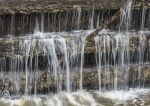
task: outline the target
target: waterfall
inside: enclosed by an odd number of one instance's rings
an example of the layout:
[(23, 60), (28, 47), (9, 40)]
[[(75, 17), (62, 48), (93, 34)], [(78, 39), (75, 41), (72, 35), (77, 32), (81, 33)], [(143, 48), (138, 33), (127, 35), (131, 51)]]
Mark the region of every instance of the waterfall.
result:
[[(120, 10), (121, 12), (120, 19), (112, 24), (114, 25), (103, 28), (95, 37), (88, 39), (89, 35), (99, 27), (103, 26), (104, 23), (120, 9), (116, 9), (111, 10), (103, 8), (99, 9), (96, 3), (87, 8), (84, 8), (77, 5), (73, 5), (73, 10), (56, 11), (52, 13), (37, 13), (26, 15), (9, 15), (0, 16), (0, 31), (1, 35), (6, 35), (0, 37), (0, 102), (0, 106), (6, 100), (10, 106), (20, 105), (51, 106), (78, 106), (117, 105), (122, 105), (122, 101), (125, 105), (132, 104), (129, 100), (137, 101), (142, 103), (136, 105), (142, 105), (143, 101), (148, 101), (147, 99), (142, 101), (140, 97), (149, 96), (150, 76), (149, 69), (150, 71), (150, 30), (149, 32), (150, 13), (149, 9), (143, 6), (141, 10), (134, 10), (134, 0), (127, 0), (123, 5), (123, 6)], [(101, 103), (104, 100), (110, 104)], [(137, 17), (137, 20), (133, 19)]]
[[(91, 31), (84, 32), (80, 31), (76, 32), (73, 32), (69, 34), (64, 32), (62, 33), (47, 33), (37, 32), (32, 35), (23, 37), (20, 38), (19, 47), (19, 52), (23, 55), (19, 55), (12, 57), (10, 57), (11, 71), (14, 75), (15, 77), (13, 78), (15, 83), (16, 83), (16, 87), (15, 89), (17, 92), (18, 97), (20, 92), (25, 93), (23, 94), (27, 96), (32, 95), (33, 92), (36, 97), (38, 95), (39, 89), (36, 89), (40, 86), (38, 84), (42, 73), (43, 75), (45, 72), (47, 77), (47, 81), (46, 83), (48, 87), (48, 91), (51, 92), (51, 90), (58, 92), (64, 91), (71, 92), (71, 91), (77, 89), (72, 87), (73, 82), (72, 75), (73, 70), (80, 71), (79, 78), (79, 85), (78, 85), (81, 90), (83, 89), (83, 80), (82, 76), (84, 63), (84, 54), (85, 40), (87, 36)], [(1, 59), (1, 74), (6, 72), (6, 70), (4, 66), (6, 63), (5, 64), (6, 59), (4, 58), (5, 59)], [(22, 85), (17, 81), (22, 81), (22, 77), (24, 79), (25, 83), (24, 91), (21, 87)], [(45, 59), (44, 63), (40, 63), (41, 59), (40, 56), (43, 56), (43, 59)], [(45, 67), (41, 70), (40, 66), (42, 65)], [(24, 75), (18, 75), (18, 73), (22, 73)]]
[[(128, 80), (129, 68), (128, 68), (130, 56), (129, 51), (129, 43), (130, 37), (129, 33), (131, 20), (131, 11), (132, 1), (130, 0), (128, 0), (125, 6), (122, 10), (122, 15), (120, 19), (121, 22), (120, 22), (118, 34), (111, 36), (106, 32), (108, 31), (101, 32), (96, 38), (95, 36), (96, 53), (97, 67), (98, 75), (99, 89), (101, 92), (102, 88), (102, 83), (104, 83), (103, 88), (104, 89), (108, 89), (112, 88), (115, 90), (124, 88), (124, 87), (128, 89)], [(111, 74), (112, 68), (108, 65), (111, 64), (112, 64), (114, 69), (114, 79), (112, 76), (111, 78)], [(103, 79), (106, 81), (102, 82), (102, 80)], [(103, 70), (102, 67), (102, 66), (104, 66)], [(125, 81), (120, 81), (123, 80)], [(110, 60), (112, 61), (109, 61)], [(103, 73), (105, 74), (102, 74)], [(113, 85), (115, 86), (112, 86)]]

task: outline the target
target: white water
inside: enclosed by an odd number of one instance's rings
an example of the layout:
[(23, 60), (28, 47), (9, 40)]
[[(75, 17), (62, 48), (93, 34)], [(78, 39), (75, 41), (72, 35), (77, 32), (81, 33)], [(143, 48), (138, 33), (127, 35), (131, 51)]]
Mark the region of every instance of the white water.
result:
[(113, 92), (108, 91), (101, 93), (102, 92), (93, 91), (89, 92), (83, 91), (81, 91), (70, 93), (63, 92), (56, 95), (51, 95), (47, 96), (43, 95), (39, 95), (38, 97), (23, 97), (19, 99), (11, 100), (5, 99), (1, 99), (0, 103), (1, 105), (2, 106), (8, 105), (11, 106), (29, 106), (27, 105), (34, 106), (108, 106), (131, 105), (136, 105), (143, 106), (147, 105), (150, 101), (149, 99), (150, 95), (149, 96), (150, 90), (148, 89), (131, 89), (128, 91), (111, 91)]

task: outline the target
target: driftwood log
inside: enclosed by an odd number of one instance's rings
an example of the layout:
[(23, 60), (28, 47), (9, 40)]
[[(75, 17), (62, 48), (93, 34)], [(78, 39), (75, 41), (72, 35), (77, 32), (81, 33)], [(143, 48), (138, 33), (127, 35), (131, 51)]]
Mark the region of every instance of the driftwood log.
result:
[(118, 12), (109, 19), (107, 20), (99, 27), (89, 35), (88, 34), (87, 40), (89, 41), (93, 41), (93, 38), (102, 30), (109, 27), (109, 26), (113, 24), (113, 22), (117, 20), (120, 16), (121, 14), (121, 10), (118, 11)]

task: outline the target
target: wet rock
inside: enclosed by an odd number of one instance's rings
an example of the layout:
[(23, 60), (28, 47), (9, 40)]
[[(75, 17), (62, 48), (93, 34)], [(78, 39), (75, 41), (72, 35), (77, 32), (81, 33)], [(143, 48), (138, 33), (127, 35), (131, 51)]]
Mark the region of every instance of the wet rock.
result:
[[(150, 68), (146, 66), (138, 67), (137, 68), (133, 66), (129, 68), (128, 81), (125, 76), (126, 76), (125, 70), (122, 68), (118, 69), (117, 79), (118, 85), (118, 89), (126, 89), (126, 87), (136, 87), (140, 85), (143, 87), (143, 83), (145, 87), (150, 86), (150, 82), (149, 84), (150, 78)], [(39, 95), (40, 94), (45, 94), (49, 92), (55, 93), (56, 92), (57, 92), (58, 87), (56, 82), (59, 81), (59, 78), (55, 78), (54, 76), (49, 76), (47, 72), (43, 72), (45, 73), (41, 73), (36, 82), (33, 80), (31, 84), (31, 79), (29, 83), (28, 81), (28, 86), (30, 89), (30, 94), (34, 94), (35, 86), (36, 88)], [(0, 90), (1, 94), (5, 92), (7, 90), (11, 97), (11, 95), (19, 93), (24, 94), (25, 91), (26, 81), (24, 78), (26, 76), (19, 76), (23, 78), (18, 81), (16, 80), (12, 80), (8, 78), (5, 79), (5, 82), (4, 80), (0, 81)], [(89, 71), (84, 71), (83, 74), (83, 88), (87, 90), (96, 90), (100, 86), (98, 82), (98, 74), (96, 70), (92, 68), (90, 69), (87, 70)], [(109, 90), (114, 89), (114, 85), (116, 69), (114, 68), (109, 68), (105, 69), (101, 69), (101, 87)], [(70, 80), (72, 85), (71, 86), (73, 91), (79, 89), (80, 79), (80, 74), (78, 73), (72, 73), (70, 78), (72, 79)], [(62, 89), (65, 90), (65, 84), (66, 76), (65, 76), (61, 78), (62, 82)], [(125, 85), (126, 82), (127, 86), (122, 86), (120, 85)], [(36, 83), (36, 86), (35, 85)], [(121, 87), (123, 88), (120, 88)]]
[[(18, 0), (14, 1), (8, 0), (4, 1), (1, 1), (0, 7), (1, 6), (9, 9), (10, 11), (15, 10), (15, 13), (19, 13), (17, 12), (23, 8), (27, 10), (27, 13), (38, 12), (43, 12), (44, 9), (45, 12), (49, 12), (49, 10), (53, 8), (53, 9), (57, 9), (64, 10), (75, 8), (78, 6), (82, 7), (83, 8), (87, 8), (92, 7), (91, 3), (92, 4), (96, 7), (94, 8), (105, 8), (109, 9), (110, 8), (115, 9), (119, 9), (123, 4), (124, 3), (119, 0), (109, 0), (105, 1), (101, 0), (94, 0), (96, 1), (90, 0), (87, 1), (83, 0), (78, 1), (76, 0), (71, 0), (73, 1), (67, 0), (62, 0), (64, 1), (60, 0), (59, 1), (51, 0), (43, 0), (45, 1), (37, 0), (28, 1), (24, 0)], [(4, 14), (9, 14), (11, 13), (4, 11), (8, 9), (4, 9), (3, 15)], [(149, 4), (150, 3), (147, 3), (147, 7)], [(134, 2), (137, 3), (139, 2)], [(29, 7), (31, 8), (28, 8)]]

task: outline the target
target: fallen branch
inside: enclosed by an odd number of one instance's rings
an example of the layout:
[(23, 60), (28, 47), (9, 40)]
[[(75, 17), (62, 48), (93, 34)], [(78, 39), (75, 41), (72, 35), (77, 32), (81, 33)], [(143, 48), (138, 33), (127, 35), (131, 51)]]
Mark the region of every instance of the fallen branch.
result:
[(98, 27), (95, 31), (88, 35), (87, 40), (89, 41), (93, 41), (94, 37), (102, 30), (105, 28), (110, 27), (108, 26), (112, 25), (113, 22), (117, 20), (120, 16), (121, 12), (121, 10), (120, 10), (115, 14), (110, 18), (110, 19), (105, 21), (100, 27)]
[[(112, 16), (109, 20), (107, 20), (99, 27), (93, 32), (89, 35), (88, 34), (87, 40), (92, 42), (95, 36), (102, 30), (110, 26), (111, 24), (112, 26), (112, 23), (118, 19), (120, 17), (121, 13), (121, 8), (117, 13)], [(140, 3), (136, 5), (135, 4), (134, 8), (141, 8), (139, 7), (146, 8), (150, 8), (150, 3)]]

